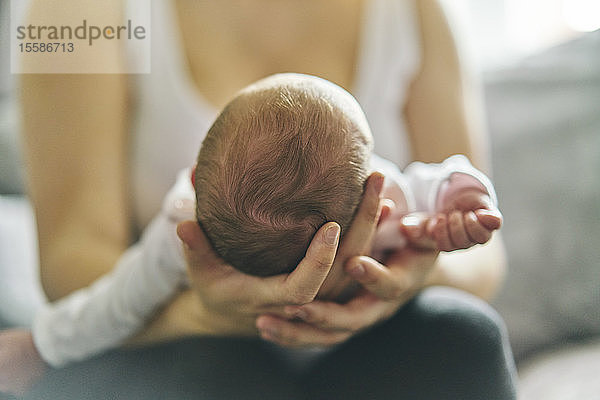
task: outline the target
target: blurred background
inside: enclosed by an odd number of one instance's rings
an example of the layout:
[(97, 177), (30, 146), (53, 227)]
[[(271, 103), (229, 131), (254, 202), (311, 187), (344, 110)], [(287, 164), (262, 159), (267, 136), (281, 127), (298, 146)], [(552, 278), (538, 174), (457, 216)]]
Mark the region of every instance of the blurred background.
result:
[[(506, 222), (503, 231), (508, 250), (510, 268), (505, 287), (494, 304), (506, 321), (522, 379), (521, 390), (524, 399), (600, 399), (600, 381), (597, 377), (600, 366), (600, 30), (600, 0), (443, 0), (469, 66), (483, 81), (495, 183)], [(24, 189), (15, 93), (15, 76), (10, 74), (9, 45), (9, 0), (0, 0), (0, 241), (13, 244), (15, 251), (0, 253), (0, 324), (25, 325), (30, 321), (32, 305), (43, 301), (37, 280), (35, 243), (23, 242), (34, 225)], [(24, 261), (32, 268), (16, 270), (10, 265), (23, 265)]]
[(596, 0), (441, 0), (454, 24), (456, 33), (463, 36), (463, 42), (469, 46), (473, 57), (481, 70), (492, 70), (507, 66), (526, 56), (537, 53), (555, 45), (564, 42), (600, 28), (600, 2)]

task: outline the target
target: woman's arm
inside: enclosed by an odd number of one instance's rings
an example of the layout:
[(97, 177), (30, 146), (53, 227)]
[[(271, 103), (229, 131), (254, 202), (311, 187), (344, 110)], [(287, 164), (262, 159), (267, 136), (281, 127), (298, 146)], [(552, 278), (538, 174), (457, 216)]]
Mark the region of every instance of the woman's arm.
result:
[[(52, 302), (78, 289), (88, 285), (110, 270), (131, 243), (131, 227), (128, 203), (128, 177), (129, 111), (127, 101), (127, 75), (117, 74), (34, 74), (22, 75), (21, 90), (23, 133), (30, 195), (35, 208), (39, 238), (41, 279), (46, 294)], [(66, 4), (60, 9), (48, 1), (33, 0), (30, 5), (31, 13), (45, 15), (47, 19), (54, 19), (59, 23), (71, 7), (83, 7), (88, 15), (106, 14), (111, 10), (115, 11), (114, 20), (120, 20), (121, 0), (98, 2), (91, 0), (78, 0), (76, 5)], [(80, 57), (76, 51), (68, 56), (72, 63), (104, 65), (113, 70), (123, 62), (123, 53), (114, 46), (111, 51)], [(164, 308), (163, 313), (178, 315), (180, 299)]]
[(39, 235), (40, 264), (42, 284), (49, 299), (56, 300), (79, 288), (85, 286), (110, 269), (127, 246), (129, 236), (128, 215), (125, 200), (125, 158), (124, 118), (125, 98), (123, 77), (118, 75), (27, 75), (22, 78), (23, 128), (30, 197), (34, 205)]
[(425, 283), (426, 286), (441, 285), (455, 287), (471, 293), (488, 301), (492, 300), (500, 288), (503, 281), (506, 269), (506, 261), (505, 248), (500, 235), (497, 231), (487, 244), (475, 246), (468, 250), (449, 253), (441, 253), (436, 266), (432, 271)]
[[(422, 43), (422, 62), (421, 69), (411, 86), (405, 110), (414, 158), (426, 162), (440, 162), (449, 156), (455, 154), (464, 154), (480, 169), (489, 170), (489, 165), (479, 85), (471, 79), (467, 80), (463, 65), (449, 26), (438, 0), (424, 0), (417, 2), (420, 20)], [(500, 235), (496, 234), (488, 244), (462, 252), (445, 253), (440, 255), (437, 266), (430, 275), (427, 284), (432, 285), (450, 285), (470, 292), (488, 300), (494, 295), (501, 283), (506, 267), (504, 246)]]
[(421, 67), (411, 85), (407, 98), (404, 113), (409, 129), (413, 158), (418, 161), (439, 163), (452, 154), (463, 154), (469, 158), (475, 167), (484, 171), (488, 170), (487, 140), (483, 122), (483, 112), (479, 86), (473, 76), (468, 75), (447, 20), (438, 0), (424, 0), (416, 2), (417, 6), (421, 31)]
[[(77, 289), (87, 285), (104, 273), (110, 270), (127, 246), (130, 238), (127, 198), (126, 143), (127, 122), (126, 75), (98, 75), (32, 74), (21, 76), (21, 94), (24, 144), (30, 197), (35, 208), (39, 237), (41, 278), (44, 289), (50, 300), (56, 300)], [(82, 56), (77, 51), (70, 54), (70, 62), (84, 64), (114, 65), (122, 62), (122, 56), (114, 46), (111, 50)], [(33, 0), (30, 8), (32, 15), (41, 14), (48, 20), (60, 22), (71, 19), (65, 16), (72, 5), (65, 3), (64, 7), (58, 7), (52, 2)], [(91, 16), (111, 8), (90, 0), (85, 0), (80, 5)]]

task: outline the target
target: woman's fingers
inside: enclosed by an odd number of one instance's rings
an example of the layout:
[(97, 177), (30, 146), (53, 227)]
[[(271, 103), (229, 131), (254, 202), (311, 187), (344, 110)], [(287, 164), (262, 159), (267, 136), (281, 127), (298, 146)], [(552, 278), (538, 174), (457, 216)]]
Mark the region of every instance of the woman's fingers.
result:
[(383, 187), (384, 177), (381, 173), (375, 172), (369, 176), (366, 185), (364, 194), (351, 226), (345, 236), (340, 248), (339, 253), (342, 258), (352, 255), (365, 253), (370, 247), (370, 243), (376, 229), (380, 214), (380, 197)]
[(327, 331), (306, 323), (298, 321), (292, 321), (269, 315), (263, 315), (258, 318), (256, 324), (263, 339), (271, 341), (283, 346), (290, 347), (331, 346), (342, 342), (348, 339), (352, 334), (350, 331)]
[(363, 256), (355, 257), (347, 262), (345, 269), (348, 274), (370, 292), (374, 294), (378, 297), (385, 300), (394, 300), (400, 297), (409, 285), (408, 276), (405, 271), (399, 269), (392, 270), (381, 264), (369, 257)]
[(378, 226), (390, 216), (396, 208), (395, 202), (390, 199), (385, 198), (381, 199), (379, 217), (377, 221), (377, 226)]
[(400, 230), (406, 237), (412, 246), (419, 249), (431, 249), (435, 248), (435, 243), (426, 232), (427, 226), (431, 218), (428, 214), (419, 212), (414, 212), (403, 217), (400, 222)]
[(194, 221), (186, 221), (179, 224), (177, 228), (177, 233), (183, 243), (190, 274), (193, 281), (205, 291), (211, 290), (212, 298), (229, 297), (237, 303), (246, 303), (259, 309), (275, 305), (304, 304), (313, 300), (330, 270), (334, 261), (339, 240), (340, 228), (338, 224), (334, 222), (327, 223), (317, 231), (308, 249), (305, 257), (292, 273), (265, 278), (260, 278), (248, 275), (234, 269), (217, 256), (198, 224)]
[(211, 248), (206, 246), (207, 240), (200, 227), (196, 221), (188, 220), (182, 222), (177, 225), (177, 234), (180, 239), (187, 248), (197, 253), (203, 252)]
[[(367, 251), (376, 228), (380, 213), (380, 196), (383, 186), (384, 176), (376, 172), (370, 175), (366, 183), (364, 194), (350, 229), (346, 232), (344, 240), (339, 246), (339, 225), (331, 222), (322, 227), (316, 234), (307, 251), (306, 256), (292, 273), (284, 279), (283, 284), (270, 290), (271, 296), (269, 300), (271, 304), (304, 304), (313, 300), (330, 270), (336, 255), (342, 263), (349, 257)], [(337, 231), (328, 229), (336, 226)]]
[(334, 222), (329, 222), (320, 228), (315, 235), (306, 253), (306, 255), (294, 271), (287, 276), (284, 282), (275, 293), (275, 298), (272, 300), (279, 303), (303, 304), (312, 301), (315, 297), (323, 282), (327, 276), (333, 264), (337, 250), (340, 232), (340, 226)]
[(387, 302), (380, 299), (371, 293), (365, 292), (344, 305), (330, 302), (315, 301), (302, 306), (290, 306), (285, 309), (287, 316), (283, 317), (272, 315), (262, 315), (257, 320), (257, 328), (264, 339), (272, 341), (284, 346), (295, 347), (301, 347), (318, 345), (327, 346), (337, 344), (346, 340), (354, 334), (390, 316), (398, 307), (397, 302)]
[(388, 266), (383, 265), (369, 257), (364, 256), (354, 257), (345, 264), (345, 271), (362, 285), (367, 290), (382, 300), (403, 301), (414, 293), (415, 287), (419, 289), (425, 277), (432, 269), (438, 256), (438, 251), (419, 251), (406, 248), (390, 255), (387, 260)]
[(420, 238), (424, 235), (426, 226), (429, 220), (429, 219), (425, 213), (412, 213), (402, 217), (400, 223), (400, 227), (401, 231), (411, 239), (416, 240)]
[(177, 225), (177, 234), (183, 243), (185, 253), (189, 268), (191, 273), (205, 274), (209, 269), (214, 270), (216, 266), (221, 266), (225, 265), (224, 261), (215, 253), (204, 233), (196, 221), (187, 220), (182, 222)]
[(367, 327), (372, 325), (383, 318), (387, 315), (386, 310), (392, 310), (396, 308), (367, 291), (364, 292), (351, 300), (345, 304), (323, 301), (315, 301), (302, 306), (289, 306), (284, 309), (288, 318), (295, 318), (314, 326), (325, 330), (357, 332)]
[[(433, 267), (438, 253), (434, 251), (424, 252), (405, 250), (389, 257), (390, 269), (367, 257), (354, 257), (347, 262), (345, 270), (366, 287), (364, 290), (351, 300), (344, 304), (320, 301), (316, 301), (300, 306), (287, 306), (282, 310), (276, 311), (277, 315), (261, 315), (257, 320), (256, 325), (264, 339), (272, 341), (284, 346), (330, 345), (342, 342), (357, 332), (387, 318), (397, 310), (399, 306), (412, 297), (417, 290), (421, 288), (428, 273)], [(362, 267), (360, 271), (354, 270), (358, 264)]]

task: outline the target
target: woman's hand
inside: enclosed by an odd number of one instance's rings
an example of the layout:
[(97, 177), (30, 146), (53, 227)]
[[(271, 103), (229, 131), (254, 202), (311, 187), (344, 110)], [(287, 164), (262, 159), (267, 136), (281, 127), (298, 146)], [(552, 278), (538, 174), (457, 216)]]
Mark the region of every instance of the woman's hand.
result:
[[(371, 248), (371, 240), (378, 223), (382, 222), (391, 212), (392, 205), (384, 199), (380, 201), (367, 191), (361, 205), (362, 214), (358, 213), (350, 230), (341, 245), (334, 263), (341, 263), (340, 273), (345, 273), (348, 279), (363, 286), (359, 292), (347, 302), (316, 300), (308, 304), (296, 306), (286, 306), (282, 312), (272, 312), (261, 315), (257, 320), (257, 326), (263, 338), (288, 347), (328, 346), (343, 342), (359, 332), (386, 320), (426, 285), (437, 261), (438, 251), (408, 247), (390, 254), (386, 257), (384, 265), (373, 259), (361, 254), (367, 254)], [(333, 277), (334, 289), (339, 286), (340, 277)], [(324, 296), (333, 298), (340, 293), (333, 291), (334, 297), (327, 291)], [(364, 210), (372, 210), (371, 218), (364, 218), (367, 214)], [(424, 217), (419, 223), (423, 223), (428, 219)], [(328, 290), (325, 284), (322, 289)]]
[(31, 334), (28, 330), (14, 329), (8, 329), (10, 330), (0, 331), (0, 392), (4, 392), (17, 395), (22, 395), (45, 373), (47, 366), (37, 351)]
[[(306, 304), (314, 300), (331, 269), (338, 249), (339, 225), (334, 222), (328, 222), (316, 233), (308, 249), (305, 257), (293, 272), (265, 278), (251, 276), (238, 271), (216, 256), (204, 234), (196, 222), (186, 221), (178, 225), (178, 234), (184, 244), (189, 274), (202, 311), (201, 316), (209, 326), (208, 330), (215, 334), (256, 334), (256, 319), (260, 314), (271, 313), (283, 314), (285, 306)], [(348, 253), (350, 248), (357, 248), (352, 255), (362, 254), (364, 243), (369, 242), (378, 220), (379, 197), (383, 183), (383, 176), (375, 172), (367, 181), (365, 192), (355, 220), (358, 221), (347, 234), (339, 253)], [(350, 243), (360, 243), (361, 247), (355, 245), (350, 247)]]
[(209, 319), (204, 324), (213, 325), (206, 328), (216, 334), (248, 334), (255, 332), (254, 320), (258, 314), (270, 311), (287, 304), (303, 304), (312, 301), (330, 269), (336, 253), (340, 230), (339, 224), (332, 222), (325, 224), (315, 235), (305, 257), (292, 273), (263, 278), (247, 275), (235, 269), (216, 256), (206, 238), (197, 223), (187, 220), (178, 226), (178, 234), (185, 244), (185, 251), (188, 264), (188, 272), (193, 284), (193, 288), (203, 308), (203, 316)]
[(262, 315), (257, 322), (262, 337), (284, 346), (293, 347), (326, 346), (341, 343), (359, 332), (388, 319), (404, 304), (423, 288), (439, 254), (435, 251), (421, 252), (407, 248), (391, 255), (386, 261), (387, 266), (381, 264), (369, 257), (362, 256), (354, 257), (345, 264), (345, 271), (364, 287), (357, 295), (345, 304), (319, 300), (300, 306), (289, 306), (285, 308), (285, 315)]

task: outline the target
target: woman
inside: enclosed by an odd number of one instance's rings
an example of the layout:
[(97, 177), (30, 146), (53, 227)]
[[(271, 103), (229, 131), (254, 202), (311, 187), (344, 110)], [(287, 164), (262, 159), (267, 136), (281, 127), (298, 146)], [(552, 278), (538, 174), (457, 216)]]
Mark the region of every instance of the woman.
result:
[[(435, 0), (368, 0), (224, 2), (170, 1), (153, 2), (152, 74), (147, 76), (107, 75), (23, 75), (24, 129), (32, 196), (38, 220), (42, 284), (52, 301), (88, 284), (110, 269), (156, 211), (177, 170), (188, 164), (215, 112), (238, 89), (263, 76), (282, 71), (302, 72), (324, 77), (352, 91), (362, 104), (373, 128), (377, 152), (402, 166), (413, 160), (437, 162), (456, 152), (466, 154), (480, 169), (486, 166), (483, 144), (456, 50), (442, 11)], [(368, 291), (345, 304), (312, 301), (330, 267), (336, 249), (313, 238), (316, 251), (308, 253), (303, 265), (286, 278), (249, 279), (228, 267), (215, 267), (215, 257), (195, 222), (181, 223), (178, 233), (186, 245), (193, 287), (172, 301), (136, 340), (145, 343), (193, 335), (200, 336), (129, 352), (119, 352), (61, 371), (51, 371), (29, 396), (149, 398), (218, 397), (331, 398), (514, 398), (512, 366), (501, 323), (484, 303), (457, 290), (427, 290), (415, 297), (425, 286), (442, 285), (458, 288), (488, 300), (497, 289), (504, 269), (503, 248), (497, 236), (489, 245), (464, 253), (438, 256), (405, 251), (389, 258), (384, 266), (363, 255), (380, 210), (378, 193), (372, 181), (365, 193), (359, 216), (338, 251), (336, 259)], [(264, 339), (289, 347), (338, 344), (297, 372), (287, 355), (253, 338), (241, 339), (236, 336), (256, 334), (255, 325)], [(0, 336), (13, 349), (31, 351), (31, 339), (26, 332), (12, 332)], [(88, 62), (112, 64), (126, 62), (126, 55), (116, 52)], [(32, 2), (33, 12), (59, 13), (42, 0)], [(82, 3), (92, 16), (100, 5), (90, 0)], [(93, 383), (81, 389), (82, 380)]]

